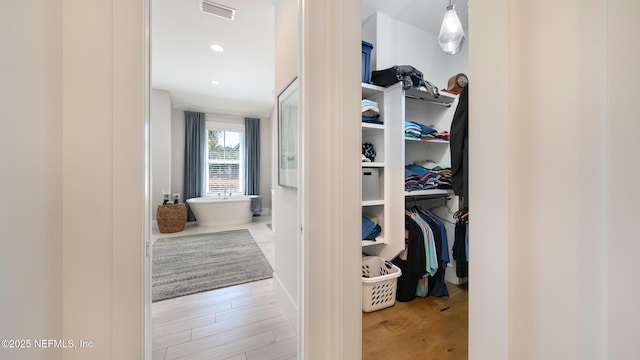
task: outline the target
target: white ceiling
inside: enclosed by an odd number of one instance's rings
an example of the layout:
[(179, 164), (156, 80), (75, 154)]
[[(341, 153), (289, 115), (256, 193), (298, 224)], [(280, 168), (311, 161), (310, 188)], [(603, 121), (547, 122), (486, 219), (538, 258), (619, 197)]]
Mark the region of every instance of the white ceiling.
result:
[[(151, 52), (152, 88), (170, 91), (173, 107), (217, 114), (270, 116), (274, 101), (274, 9), (273, 0), (216, 0), (216, 2), (236, 9), (236, 15), (233, 21), (200, 12), (200, 0), (153, 0), (151, 20)], [(215, 43), (222, 45), (225, 50), (219, 54), (209, 48)], [(211, 85), (212, 80), (218, 81), (219, 85)]]
[[(235, 20), (231, 21), (200, 12), (200, 0), (152, 0), (151, 31), (151, 54), (152, 88), (170, 91), (173, 107), (210, 113), (247, 116), (270, 117), (274, 102), (274, 0), (215, 0), (216, 2), (237, 9)], [(439, 32), (440, 25), (448, 0), (362, 0), (362, 20), (378, 11), (435, 34)], [(465, 29), (467, 29), (467, 0), (458, 0), (456, 9)], [(222, 53), (213, 52), (210, 47), (215, 42), (226, 48)], [(212, 85), (211, 80), (219, 81), (219, 85)]]
[[(379, 11), (391, 17), (412, 25), (436, 35), (439, 33), (443, 17), (450, 0), (362, 0), (362, 9), (361, 20), (365, 19), (377, 11)], [(471, 0), (458, 0), (454, 2), (456, 11), (460, 19), (464, 30), (468, 29), (468, 2)]]

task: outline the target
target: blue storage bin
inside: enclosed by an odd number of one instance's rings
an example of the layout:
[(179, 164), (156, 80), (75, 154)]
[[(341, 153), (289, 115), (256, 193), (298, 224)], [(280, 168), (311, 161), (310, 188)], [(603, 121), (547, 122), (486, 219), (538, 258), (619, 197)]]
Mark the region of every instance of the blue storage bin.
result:
[(370, 75), (371, 73), (370, 68), (371, 52), (374, 46), (368, 42), (362, 41), (362, 83), (369, 83), (370, 79)]

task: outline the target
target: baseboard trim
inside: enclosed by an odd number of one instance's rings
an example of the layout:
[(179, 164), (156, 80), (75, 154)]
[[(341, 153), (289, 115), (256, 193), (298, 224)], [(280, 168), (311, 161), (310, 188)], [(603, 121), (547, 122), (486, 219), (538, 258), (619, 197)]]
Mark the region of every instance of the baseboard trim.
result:
[(273, 289), (277, 300), (280, 305), (285, 313), (291, 324), (296, 334), (298, 334), (298, 325), (297, 316), (298, 310), (295, 302), (288, 292), (287, 292), (279, 278), (275, 272), (273, 274)]

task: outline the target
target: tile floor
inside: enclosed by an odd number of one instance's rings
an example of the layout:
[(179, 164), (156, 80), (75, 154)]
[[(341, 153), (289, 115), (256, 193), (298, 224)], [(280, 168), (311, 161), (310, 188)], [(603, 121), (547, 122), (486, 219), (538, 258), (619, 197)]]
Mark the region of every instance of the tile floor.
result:
[[(274, 360), (283, 360), (296, 359), (296, 336), (291, 325), (275, 298), (271, 279), (259, 281), (152, 303), (153, 351), (153, 360), (191, 359)], [(155, 231), (152, 237), (152, 242), (158, 238), (247, 228), (262, 250), (270, 263), (274, 268), (274, 234), (267, 226), (270, 222), (270, 216), (255, 217), (251, 224), (240, 226), (228, 226), (217, 228), (203, 228), (191, 225), (181, 232), (172, 234), (161, 234)]]

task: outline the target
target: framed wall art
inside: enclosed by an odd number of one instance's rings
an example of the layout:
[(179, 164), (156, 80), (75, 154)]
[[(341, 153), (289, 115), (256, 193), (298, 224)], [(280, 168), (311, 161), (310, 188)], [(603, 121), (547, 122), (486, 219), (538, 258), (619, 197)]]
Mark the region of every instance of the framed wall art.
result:
[(297, 189), (298, 186), (299, 138), (299, 121), (298, 117), (299, 102), (298, 79), (296, 76), (278, 96), (278, 185)]

